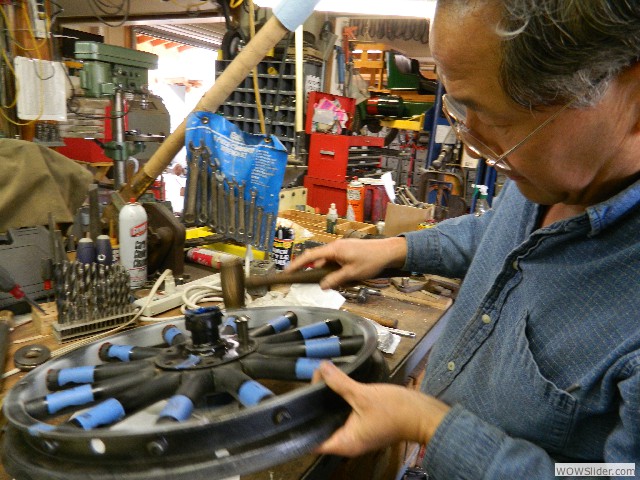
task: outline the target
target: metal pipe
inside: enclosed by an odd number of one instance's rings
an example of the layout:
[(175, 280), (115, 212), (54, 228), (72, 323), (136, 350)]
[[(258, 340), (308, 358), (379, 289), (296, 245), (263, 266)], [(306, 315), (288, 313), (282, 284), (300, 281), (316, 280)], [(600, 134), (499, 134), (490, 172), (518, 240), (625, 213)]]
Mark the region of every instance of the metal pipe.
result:
[[(112, 115), (113, 115), (112, 125), (113, 131), (113, 139), (117, 148), (125, 146), (124, 108), (124, 102), (123, 91), (118, 88), (115, 93), (113, 109)], [(114, 186), (118, 189), (122, 187), (126, 182), (125, 163), (124, 152), (116, 151), (115, 158), (112, 159), (114, 164)]]

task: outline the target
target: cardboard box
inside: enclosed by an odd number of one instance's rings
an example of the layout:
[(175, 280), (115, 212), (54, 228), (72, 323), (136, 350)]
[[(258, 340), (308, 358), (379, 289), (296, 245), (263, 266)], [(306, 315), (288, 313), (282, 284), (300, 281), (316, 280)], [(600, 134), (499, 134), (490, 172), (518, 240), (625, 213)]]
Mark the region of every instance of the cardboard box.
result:
[(394, 236), (404, 232), (417, 230), (420, 229), (420, 224), (433, 219), (434, 211), (435, 206), (431, 205), (427, 208), (419, 208), (389, 203), (386, 210), (384, 236)]

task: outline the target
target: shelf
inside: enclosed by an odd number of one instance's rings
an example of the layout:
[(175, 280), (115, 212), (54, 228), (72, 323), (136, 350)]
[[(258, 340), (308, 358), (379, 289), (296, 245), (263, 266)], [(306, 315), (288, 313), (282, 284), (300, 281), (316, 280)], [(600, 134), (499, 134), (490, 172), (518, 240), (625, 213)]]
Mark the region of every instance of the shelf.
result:
[[(258, 88), (268, 130), (284, 144), (290, 154), (296, 139), (295, 125), (296, 103), (295, 83), (296, 83), (295, 61), (287, 59), (283, 65), (280, 60), (266, 60), (257, 65), (258, 79)], [(229, 120), (244, 132), (254, 134), (260, 134), (260, 123), (255, 98), (253, 75), (249, 75), (244, 80), (230, 95), (226, 102), (218, 108), (217, 113)], [(305, 62), (305, 80), (309, 75), (320, 76), (321, 64)], [(218, 60), (216, 64), (216, 75), (219, 76), (232, 61)], [(284, 71), (282, 77), (278, 73), (274, 73), (272, 69), (277, 72), (283, 67)], [(282, 89), (278, 93), (277, 86), (281, 85)], [(276, 106), (276, 96), (279, 100)]]

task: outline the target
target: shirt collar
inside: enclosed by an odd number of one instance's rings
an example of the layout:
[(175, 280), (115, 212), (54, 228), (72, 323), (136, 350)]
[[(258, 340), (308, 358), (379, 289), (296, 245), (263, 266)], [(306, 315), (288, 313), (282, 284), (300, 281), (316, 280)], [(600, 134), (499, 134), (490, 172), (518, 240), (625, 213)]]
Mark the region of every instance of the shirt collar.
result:
[(586, 210), (591, 226), (591, 235), (596, 235), (616, 222), (640, 204), (640, 179), (624, 190), (604, 201), (598, 204), (590, 206)]

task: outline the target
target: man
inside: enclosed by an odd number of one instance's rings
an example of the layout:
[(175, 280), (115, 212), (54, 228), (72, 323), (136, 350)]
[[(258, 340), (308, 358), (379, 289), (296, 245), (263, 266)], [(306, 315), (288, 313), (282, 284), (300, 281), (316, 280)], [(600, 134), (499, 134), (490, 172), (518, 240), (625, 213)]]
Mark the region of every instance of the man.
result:
[(324, 289), (352, 280), (375, 277), (385, 266), (465, 278), (456, 301), (447, 314), (447, 327), (431, 353), (421, 394), (390, 385), (361, 385), (330, 364), (323, 364), (318, 375), (351, 404), (354, 410), (344, 426), (320, 447), (319, 452), (354, 455), (405, 439), (427, 444), (424, 465), (432, 479), (477, 479), (554, 478), (555, 462), (635, 462), (640, 469), (640, 254), (640, 4), (631, 1), (517, 0), (439, 0), (430, 39), (431, 50), (447, 94), (443, 101), (445, 114), (467, 148), (510, 177), (491, 210), (480, 218), (470, 215), (442, 222), (435, 228), (381, 240), (343, 240), (309, 251), (292, 262), (290, 269), (336, 261), (342, 267), (322, 280)]

